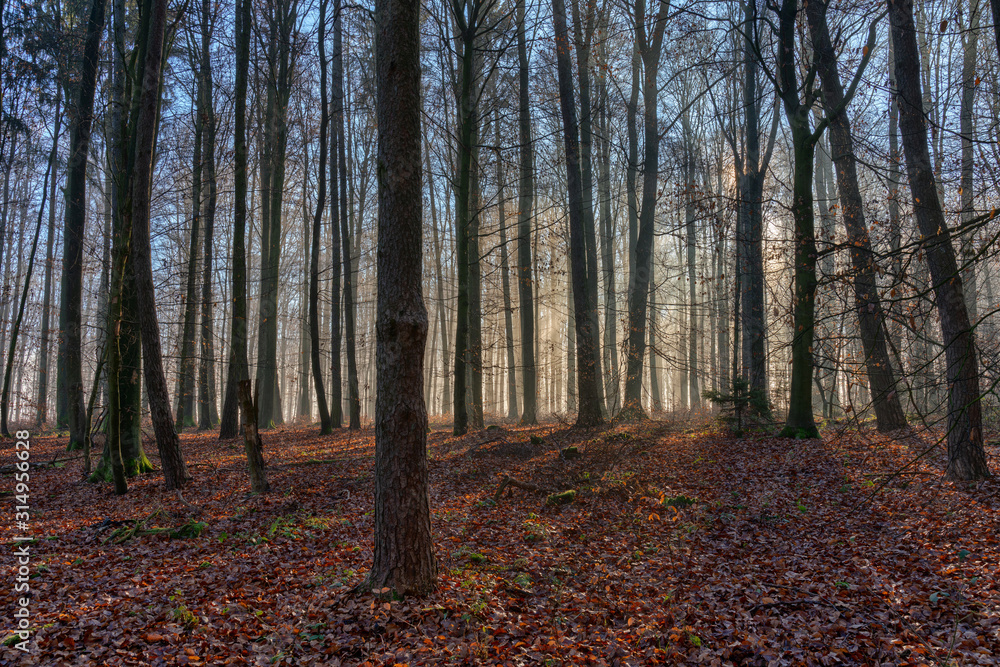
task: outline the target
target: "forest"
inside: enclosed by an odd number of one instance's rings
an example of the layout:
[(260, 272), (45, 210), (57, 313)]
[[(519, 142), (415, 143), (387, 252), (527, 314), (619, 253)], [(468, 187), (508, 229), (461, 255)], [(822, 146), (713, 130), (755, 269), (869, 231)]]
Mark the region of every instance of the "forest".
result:
[(92, 0), (0, 2), (0, 481), (9, 611), (0, 627), (0, 665), (568, 665), (995, 665), (1000, 651), (1000, 482), (1000, 281), (1000, 0)]

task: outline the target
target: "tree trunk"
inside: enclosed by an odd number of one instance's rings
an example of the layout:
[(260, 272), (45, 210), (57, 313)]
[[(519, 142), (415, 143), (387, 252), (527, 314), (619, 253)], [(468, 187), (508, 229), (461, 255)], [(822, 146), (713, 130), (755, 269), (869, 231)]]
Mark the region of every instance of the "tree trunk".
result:
[(516, 371), (516, 360), (514, 354), (514, 341), (507, 243), (507, 220), (505, 208), (504, 173), (501, 154), (499, 148), (501, 144), (499, 105), (495, 110), (494, 123), (494, 136), (496, 147), (496, 164), (498, 193), (497, 198), (497, 208), (500, 236), (501, 264), (501, 280), (504, 309), (505, 337), (505, 346), (507, 366), (507, 418), (512, 421), (516, 421), (518, 417)]
[(86, 176), (89, 146), (94, 112), (94, 101), (99, 61), (99, 48), (104, 25), (105, 0), (93, 0), (88, 21), (80, 75), (78, 104), (72, 127), (69, 161), (67, 166), (63, 264), (60, 315), (60, 357), (63, 359), (70, 431), (69, 449), (82, 448), (84, 444), (85, 412), (83, 401), (82, 354), (82, 311), (83, 261), (87, 201), (86, 196)]
[(258, 428), (257, 407), (254, 403), (251, 388), (251, 381), (247, 379), (239, 382), (239, 397), (243, 414), (244, 434), (244, 447), (248, 463), (248, 471), (251, 483), (251, 493), (260, 494), (271, 492), (270, 486), (266, 476), (266, 470), (262, 451), (263, 447)]
[(596, 25), (595, 3), (587, 2), (585, 12), (581, 14), (578, 0), (571, 0), (571, 9), (574, 21), (574, 31), (580, 98), (579, 102), (580, 110), (580, 163), (583, 206), (584, 237), (586, 245), (586, 276), (588, 313), (592, 321), (591, 327), (597, 337), (594, 342), (593, 352), (595, 356), (594, 367), (598, 385), (598, 399), (603, 417), (608, 416), (604, 399), (604, 384), (602, 368), (598, 297), (598, 281), (599, 277), (593, 192), (593, 112), (590, 64), (593, 36)]
[[(961, 159), (961, 171), (959, 192), (961, 203), (961, 222), (965, 224), (971, 221), (974, 216), (974, 154), (975, 124), (973, 115), (977, 80), (976, 71), (978, 51), (978, 35), (980, 28), (980, 0), (968, 0), (968, 29), (962, 31), (963, 52), (962, 91), (960, 110)], [(976, 259), (975, 230), (970, 230), (962, 234), (960, 244), (964, 291), (970, 320), (974, 325), (978, 324)]]
[(115, 481), (118, 493), (125, 493), (125, 478), (154, 470), (143, 449), (141, 427), (141, 342), (133, 263), (129, 261), (131, 237), (131, 216), (129, 204), (132, 173), (128, 166), (130, 159), (126, 145), (129, 134), (123, 112), (132, 103), (125, 89), (125, 23), (124, 0), (114, 0), (113, 59), (111, 122), (112, 131), (108, 139), (108, 168), (111, 175), (112, 259), (107, 320), (108, 407), (107, 436), (101, 459), (90, 481)]
[(429, 199), (431, 215), (431, 228), (435, 255), (437, 310), (437, 319), (439, 323), (440, 340), (441, 348), (443, 389), (441, 399), (442, 412), (447, 414), (450, 409), (451, 398), (450, 377), (448, 366), (449, 361), (448, 330), (445, 308), (444, 281), (442, 265), (442, 244), (438, 228), (438, 222), (433, 174), (431, 169), (429, 138), (425, 127), (425, 170), (428, 183)]
[(605, 71), (601, 67), (599, 82), (599, 126), (600, 130), (599, 149), (598, 188), (604, 296), (605, 300), (603, 352), (605, 396), (609, 414), (616, 415), (620, 409), (620, 393), (618, 369), (617, 331), (618, 325), (615, 270), (615, 245), (614, 222), (611, 209), (610, 168), (611, 161), (610, 116)]
[(53, 142), (54, 146), (51, 158), (52, 166), (51, 191), (49, 197), (49, 215), (47, 232), (41, 328), (41, 341), (39, 353), (39, 365), (36, 422), (36, 428), (41, 429), (47, 421), (50, 334), (51, 302), (54, 242), (56, 227), (56, 203), (57, 159), (58, 141), (62, 117), (61, 108), (61, 100), (62, 86), (57, 86), (55, 122), (53, 133), (54, 138)]
[(347, 191), (348, 185), (348, 172), (346, 154), (345, 117), (347, 109), (345, 104), (341, 1), (337, 0), (335, 4), (333, 75), (335, 91), (335, 119), (338, 138), (337, 144), (341, 199), (340, 206), (340, 219), (342, 263), (344, 276), (343, 297), (344, 320), (348, 382), (349, 428), (360, 429), (360, 396), (356, 352), (356, 332), (355, 279), (352, 268), (351, 237), (349, 228)]
[(187, 476), (171, 414), (168, 390), (163, 370), (159, 326), (156, 308), (150, 249), (150, 207), (153, 159), (164, 35), (166, 24), (166, 0), (150, 0), (148, 39), (141, 71), (141, 87), (134, 131), (135, 158), (133, 170), (131, 259), (134, 264), (135, 282), (142, 339), (144, 377), (149, 398), (149, 405), (167, 489), (181, 488)]
[(813, 343), (815, 331), (816, 253), (812, 183), (815, 148), (823, 128), (813, 131), (809, 120), (811, 101), (800, 102), (796, 63), (795, 26), (797, 0), (784, 0), (778, 9), (778, 92), (783, 102), (792, 137), (793, 164), (792, 209), (794, 220), (793, 276), (794, 280), (791, 376), (789, 406), (785, 426), (781, 432), (781, 437), (814, 438), (819, 436), (813, 413)]
[(901, 135), (916, 220), (923, 238), (921, 246), (929, 267), (944, 338), (949, 391), (948, 410), (948, 465), (946, 474), (950, 479), (965, 480), (983, 479), (990, 476), (984, 452), (977, 354), (952, 241), (940, 204), (928, 149), (926, 122), (921, 101), (920, 58), (917, 49), (912, 0), (890, 0), (889, 12), (895, 55), (895, 73), (898, 89)]
[(854, 294), (865, 361), (878, 429), (883, 433), (905, 427), (906, 421), (897, 392), (896, 380), (886, 342), (885, 315), (877, 289), (876, 264), (864, 215), (863, 203), (858, 179), (850, 120), (846, 110), (845, 97), (827, 24), (827, 2), (813, 2), (807, 8), (818, 72), (823, 85), (824, 103), (830, 122), (830, 149), (835, 162), (840, 200), (853, 269)]
[(234, 117), (234, 219), (231, 278), (232, 282), (232, 306), (230, 359), (225, 398), (220, 427), (220, 438), (231, 438), (237, 436), (237, 389), (239, 382), (248, 378), (247, 339), (246, 260), (245, 240), (247, 204), (247, 166), (246, 103), (248, 88), (249, 50), (252, 14), (250, 0), (240, 0), (236, 13), (236, 59)]
[[(744, 74), (743, 99), (746, 145), (745, 171), (740, 178), (740, 215), (742, 227), (740, 255), (742, 266), (736, 268), (741, 274), (742, 371), (751, 391), (758, 392), (766, 399), (768, 392), (766, 348), (766, 315), (764, 303), (763, 222), (762, 217), (763, 187), (770, 155), (770, 148), (761, 156), (760, 135), (760, 102), (757, 88), (759, 39), (757, 38), (759, 22), (755, 1), (747, 0), (744, 5), (744, 21), (747, 27), (744, 42)], [(775, 107), (772, 119), (771, 137), (769, 146), (773, 146), (779, 112)]]
[(321, 0), (319, 5), (318, 42), (320, 65), (320, 84), (321, 112), (317, 199), (316, 210), (312, 223), (309, 280), (309, 313), (310, 353), (313, 382), (320, 414), (320, 435), (332, 434), (332, 425), (326, 399), (325, 385), (322, 376), (321, 349), (319, 318), (319, 270), (320, 240), (323, 212), (325, 207), (327, 171), (327, 136), (329, 121), (329, 113), (327, 89), (327, 62), (325, 46), (326, 42), (325, 32), (327, 0)]
[(525, 0), (517, 0), (517, 22), (519, 101), (519, 143), (518, 268), (518, 280), (522, 365), (522, 406), (521, 423), (527, 425), (537, 424), (537, 374), (535, 362), (536, 347), (534, 343), (535, 330), (534, 303), (532, 283), (531, 225), (533, 204), (532, 142), (529, 94), (529, 79), (525, 29)]
[(426, 447), (427, 417), (423, 394), (423, 357), (428, 325), (422, 294), (422, 202), (421, 171), (419, 23), (421, 4), (415, 0), (376, 0), (375, 13), (377, 90), (378, 154), (377, 346), (374, 554), (372, 570), (361, 587), (379, 592), (387, 588), (399, 595), (423, 595), (435, 588), (437, 571), (431, 534)]
[(458, 138), (457, 146), (458, 162), (457, 185), (455, 189), (456, 205), (455, 215), (456, 259), (458, 278), (457, 309), (457, 320), (455, 338), (454, 426), (453, 431), (456, 436), (466, 434), (469, 424), (469, 405), (468, 398), (471, 337), (470, 324), (470, 241), (472, 150), (474, 126), (478, 121), (478, 104), (473, 81), (474, 75), (475, 35), (479, 27), (476, 3), (469, 1), (466, 7), (469, 15), (463, 15), (457, 3), (454, 15), (461, 31), (460, 40), (461, 46), (459, 84), (457, 88)]
[(201, 0), (202, 61), (201, 72), (202, 101), (200, 112), (203, 118), (205, 174), (208, 188), (208, 196), (205, 208), (204, 247), (201, 310), (201, 348), (199, 372), (199, 429), (206, 430), (213, 428), (217, 413), (213, 379), (215, 372), (213, 296), (212, 283), (214, 222), (217, 200), (217, 182), (215, 165), (216, 121), (214, 110), (214, 90), (210, 50), (214, 29), (212, 21), (210, 0)]
[[(342, 339), (342, 294), (341, 290), (342, 262), (341, 255), (343, 243), (340, 213), (342, 208), (346, 214), (346, 195), (341, 199), (338, 165), (339, 161), (340, 120), (342, 115), (340, 98), (342, 92), (338, 84), (337, 71), (339, 64), (339, 49), (335, 34), (331, 65), (333, 81), (331, 112), (334, 124), (330, 145), (330, 208), (331, 230), (330, 250), (331, 254), (330, 320), (331, 357), (330, 414), (331, 426), (340, 429), (343, 419)], [(334, 0), (335, 27), (341, 4), (340, 0)]]
[(699, 370), (698, 343), (699, 337), (697, 315), (697, 272), (695, 191), (695, 138), (691, 129), (689, 116), (686, 112), (682, 119), (682, 125), (685, 143), (684, 153), (685, 157), (685, 212), (687, 281), (688, 285), (689, 339), (687, 362), (689, 389), (690, 409), (695, 410), (699, 408), (701, 396), (699, 389), (698, 374)]
[[(201, 212), (202, 206), (201, 197), (204, 161), (202, 157), (204, 124), (200, 108), (202, 104), (199, 82), (199, 91), (196, 102), (192, 178), (192, 212), (182, 336), (179, 368), (176, 425), (178, 432), (187, 426), (193, 426), (195, 417), (194, 408), (195, 385), (196, 343), (197, 274)], [(200, 75), (195, 71), (195, 77), (200, 81)]]
[(601, 393), (597, 371), (600, 361), (596, 353), (598, 332), (594, 330), (591, 304), (588, 298), (587, 257), (583, 185), (581, 177), (579, 135), (575, 104), (565, 5), (563, 0), (552, 0), (557, 46), (557, 65), (566, 162), (569, 208), (570, 250), (578, 372), (577, 383), (579, 405), (576, 427), (593, 427), (603, 423)]
[(262, 252), (258, 342), (258, 374), (260, 381), (259, 417), (265, 429), (282, 422), (277, 364), (278, 314), (282, 211), (288, 130), (287, 113), (293, 69), (291, 35), (297, 19), (297, 0), (283, 0), (275, 5), (269, 23), (271, 44), (268, 87), (267, 139), (270, 162), (266, 181), (267, 206), (262, 210), (266, 219), (262, 232)]
[[(634, 253), (634, 262), (630, 268), (629, 293), (628, 357), (627, 362), (625, 396), (619, 419), (636, 419), (645, 417), (641, 401), (641, 391), (646, 340), (647, 313), (654, 230), (654, 212), (657, 196), (659, 169), (658, 85), (657, 75), (666, 20), (670, 2), (660, 2), (652, 34), (646, 35), (646, 0), (636, 0), (634, 8), (634, 24), (636, 28), (636, 47), (643, 66), (644, 142), (644, 165), (641, 209), (638, 215), (638, 225)], [(637, 64), (633, 62), (633, 76), (637, 74)]]

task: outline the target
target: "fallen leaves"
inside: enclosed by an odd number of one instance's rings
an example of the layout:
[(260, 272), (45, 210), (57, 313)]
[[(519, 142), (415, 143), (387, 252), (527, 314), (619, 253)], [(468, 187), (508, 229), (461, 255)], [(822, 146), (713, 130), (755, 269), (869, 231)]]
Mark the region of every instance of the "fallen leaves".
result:
[[(31, 523), (41, 539), (33, 545), (32, 620), (37, 646), (28, 658), (4, 646), (1, 664), (72, 664), (137, 665), (185, 664), (226, 665), (611, 664), (634, 665), (700, 663), (732, 665), (922, 663), (993, 664), (1000, 649), (998, 610), (998, 482), (971, 487), (942, 480), (943, 463), (923, 460), (905, 476), (891, 473), (926, 447), (925, 436), (884, 437), (850, 431), (825, 440), (795, 441), (753, 437), (735, 440), (713, 432), (654, 423), (584, 433), (557, 425), (495, 429), (453, 439), (442, 424), (429, 433), (431, 498), (440, 587), (425, 599), (390, 600), (388, 590), (353, 596), (372, 560), (372, 431), (318, 438), (313, 428), (283, 429), (264, 433), (274, 493), (264, 497), (248, 496), (242, 450), (205, 434), (183, 434), (182, 446), (194, 476), (181, 497), (166, 493), (154, 474), (134, 481), (126, 497), (114, 498), (109, 486), (77, 483), (82, 463), (33, 471), (39, 501)], [(539, 493), (513, 493), (497, 504), (492, 498), (504, 475), (541, 489), (576, 489), (574, 502), (553, 506)], [(38, 439), (39, 456), (52, 458), (65, 441)], [(576, 446), (582, 456), (569, 461), (558, 454)], [(129, 540), (106, 540), (116, 530)]]

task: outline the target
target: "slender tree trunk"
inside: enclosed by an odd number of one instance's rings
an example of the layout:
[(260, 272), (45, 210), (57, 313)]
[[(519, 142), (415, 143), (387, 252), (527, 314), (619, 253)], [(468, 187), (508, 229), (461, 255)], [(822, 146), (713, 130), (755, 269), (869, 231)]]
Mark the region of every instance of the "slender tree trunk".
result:
[(64, 361), (70, 432), (69, 449), (81, 448), (84, 443), (84, 420), (81, 329), (82, 321), (83, 258), (86, 214), (86, 176), (89, 147), (93, 118), (100, 43), (104, 25), (105, 0), (93, 0), (87, 26), (79, 86), (79, 98), (71, 134), (71, 145), (67, 169), (63, 264), (60, 316), (60, 356)]
[[(437, 319), (440, 323), (439, 327), (441, 348), (443, 388), (441, 402), (443, 413), (447, 414), (450, 410), (451, 396), (449, 365), (448, 329), (445, 309), (444, 282), (442, 266), (442, 243), (439, 235), (434, 179), (430, 159), (430, 147), (425, 138), (425, 171), (428, 185), (431, 219), (431, 226), (435, 256), (437, 308)], [(429, 136), (425, 127), (424, 138)]]
[(239, 0), (236, 13), (236, 59), (234, 125), (234, 219), (232, 257), (232, 306), (230, 359), (225, 398), (220, 427), (220, 438), (236, 437), (238, 428), (237, 391), (239, 382), (248, 379), (247, 337), (246, 262), (245, 240), (247, 204), (247, 160), (246, 109), (249, 63), (249, 50), (252, 14), (250, 0)]
[(518, 253), (518, 280), (522, 365), (522, 408), (521, 423), (528, 425), (537, 424), (537, 376), (535, 356), (538, 347), (534, 344), (535, 330), (534, 301), (532, 286), (531, 226), (533, 203), (532, 141), (529, 96), (529, 79), (525, 29), (525, 0), (517, 0), (517, 22), (519, 101), (519, 132)]
[[(330, 145), (330, 201), (331, 237), (330, 243), (331, 261), (330, 309), (331, 362), (330, 409), (331, 425), (336, 428), (340, 428), (343, 421), (342, 332), (342, 288), (341, 284), (342, 270), (342, 259), (340, 259), (343, 243), (340, 213), (346, 200), (346, 192), (341, 202), (338, 164), (339, 160), (340, 120), (342, 113), (340, 98), (341, 92), (337, 79), (338, 57), (338, 47), (335, 40), (331, 61), (333, 82), (331, 113), (334, 124)], [(339, 15), (340, 1), (334, 0), (334, 16)]]
[(427, 417), (423, 394), (423, 357), (428, 325), (422, 294), (422, 202), (421, 171), (419, 23), (421, 4), (415, 0), (377, 0), (375, 7), (377, 92), (379, 191), (377, 271), (377, 390), (375, 424), (375, 530), (373, 566), (362, 588), (378, 591), (387, 588), (400, 595), (423, 595), (435, 588), (437, 572), (431, 534), (426, 447)]
[(951, 237), (941, 209), (927, 143), (927, 128), (921, 100), (920, 61), (916, 40), (912, 0), (889, 0), (889, 13), (895, 54), (895, 70), (900, 111), (900, 127), (916, 221), (923, 238), (921, 245), (929, 267), (944, 338), (949, 391), (948, 410), (948, 465), (946, 474), (950, 479), (967, 480), (982, 479), (990, 476), (984, 452), (977, 354)]
[(590, 67), (593, 36), (596, 25), (596, 3), (586, 2), (585, 12), (581, 13), (579, 9), (579, 0), (571, 0), (571, 9), (574, 21), (574, 30), (580, 98), (580, 162), (587, 266), (586, 274), (588, 313), (592, 320), (591, 327), (597, 337), (593, 347), (595, 373), (598, 384), (598, 397), (603, 417), (608, 417), (604, 399), (604, 385), (602, 369), (598, 297), (598, 281), (599, 277), (593, 192), (593, 105), (591, 100), (592, 90)]
[(287, 112), (294, 64), (292, 60), (292, 32), (297, 19), (297, 0), (283, 0), (276, 4), (270, 26), (272, 41), (276, 42), (271, 69), (273, 76), (268, 82), (269, 111), (267, 119), (271, 161), (267, 194), (269, 200), (265, 216), (269, 217), (261, 243), (267, 248), (262, 253), (258, 356), (258, 373), (260, 380), (259, 418), (266, 429), (283, 421), (277, 365), (278, 311), (282, 214), (288, 129)]
[[(648, 336), (650, 392), (652, 403), (652, 411), (660, 413), (663, 409), (657, 359), (658, 359), (656, 339), (657, 321), (657, 316), (655, 274), (653, 262), (650, 262), (650, 284), (649, 307)], [(688, 375), (692, 371), (688, 369)]]
[[(184, 426), (194, 426), (194, 409), (196, 350), (196, 335), (197, 283), (200, 225), (202, 204), (201, 197), (203, 178), (203, 161), (202, 157), (204, 124), (201, 109), (202, 101), (200, 91), (196, 103), (192, 179), (192, 217), (188, 261), (184, 314), (181, 348), (180, 371), (178, 379), (177, 413), (175, 426), (179, 432)], [(196, 78), (200, 80), (200, 75), (196, 74)]]
[[(481, 215), (483, 210), (481, 192), (480, 153), (479, 147), (481, 123), (477, 104), (477, 113), (472, 132), (470, 171), (469, 216), (468, 234), (469, 252), (468, 270), (469, 314), (469, 329), (468, 368), (469, 378), (468, 397), (470, 409), (470, 417), (473, 428), (484, 429), (483, 380), (483, 349), (482, 326), (483, 321), (482, 300), (481, 250), (480, 243)], [(474, 48), (475, 70), (478, 75), (482, 70), (480, 57)], [(478, 86), (477, 95), (481, 95), (482, 86)]]
[(690, 403), (690, 409), (695, 410), (699, 408), (701, 395), (699, 389), (698, 374), (699, 368), (698, 345), (699, 339), (698, 324), (696, 313), (698, 309), (697, 300), (696, 204), (695, 199), (695, 142), (689, 116), (685, 113), (682, 124), (685, 141), (685, 202), (686, 256), (688, 287), (689, 340), (687, 361)]
[(501, 263), (501, 280), (504, 309), (505, 337), (505, 344), (507, 367), (507, 416), (509, 420), (516, 421), (519, 413), (517, 403), (516, 360), (514, 354), (514, 340), (512, 310), (511, 304), (507, 239), (507, 219), (505, 207), (504, 173), (501, 154), (499, 148), (501, 144), (499, 107), (496, 107), (494, 119), (494, 137), (497, 148), (496, 155), (496, 175), (498, 187), (497, 206), (500, 235)]
[(602, 67), (599, 86), (599, 124), (601, 137), (599, 141), (598, 187), (604, 296), (605, 300), (604, 327), (604, 348), (603, 352), (605, 396), (610, 414), (615, 415), (620, 411), (620, 392), (618, 371), (617, 328), (618, 330), (614, 249), (615, 243), (614, 228), (615, 224), (612, 216), (610, 182), (611, 147), (607, 85)]
[(151, 414), (167, 489), (180, 488), (187, 476), (171, 414), (169, 396), (163, 369), (150, 250), (150, 206), (153, 160), (164, 35), (166, 24), (166, 0), (150, 0), (148, 39), (141, 71), (141, 89), (134, 131), (135, 152), (132, 195), (132, 231), (131, 258), (134, 264), (135, 282), (142, 336), (143, 366)]
[(825, 109), (830, 120), (830, 149), (837, 168), (838, 189), (853, 269), (854, 294), (868, 379), (873, 400), (878, 430), (886, 432), (905, 427), (906, 423), (896, 387), (896, 380), (886, 342), (885, 315), (877, 289), (876, 264), (864, 215), (863, 203), (857, 173), (851, 127), (835, 54), (827, 26), (827, 2), (819, 1), (808, 5), (807, 12), (813, 39), (814, 56), (823, 87)]
[[(757, 82), (759, 66), (757, 53), (759, 48), (757, 5), (753, 0), (744, 2), (744, 72), (743, 99), (746, 146), (745, 170), (740, 179), (740, 214), (742, 225), (740, 256), (742, 266), (738, 267), (741, 275), (742, 370), (751, 391), (758, 392), (766, 400), (768, 393), (766, 346), (766, 314), (764, 300), (763, 243), (763, 186), (770, 154), (768, 149), (762, 159), (760, 141), (760, 104)], [(770, 146), (773, 144), (779, 112), (775, 107), (772, 122)]]
[[(959, 192), (961, 203), (961, 220), (964, 225), (974, 218), (974, 146), (975, 132), (974, 109), (977, 80), (976, 71), (978, 52), (978, 34), (980, 30), (980, 0), (968, 0), (968, 29), (962, 31), (963, 52), (962, 91), (960, 111), (961, 157), (961, 171)], [(975, 230), (971, 230), (963, 234), (960, 241), (960, 249), (962, 268), (962, 277), (970, 320), (974, 325), (978, 323), (976, 255)]]
[[(30, 292), (30, 286), (39, 237), (41, 230), (44, 210), (48, 188), (48, 182), (55, 163), (56, 146), (54, 142), (43, 183), (42, 198), (38, 213), (36, 228), (24, 277), (24, 283), (19, 306), (15, 315), (12, 309), (11, 336), (4, 375), (2, 393), (0, 397), (0, 433), (5, 437), (11, 437), (8, 427), (11, 381), (17, 343), (26, 303)], [(89, 432), (89, 422), (84, 428)]]
[(557, 50), (557, 65), (566, 162), (569, 205), (570, 249), (575, 328), (577, 339), (576, 353), (578, 367), (577, 382), (579, 406), (576, 427), (598, 426), (603, 423), (601, 391), (597, 369), (600, 363), (596, 350), (599, 332), (594, 330), (594, 319), (588, 294), (587, 271), (587, 257), (583, 185), (581, 177), (579, 134), (575, 105), (565, 5), (563, 0), (552, 0)]
[(345, 115), (347, 111), (345, 103), (346, 98), (344, 88), (344, 63), (342, 31), (341, 2), (337, 0), (335, 4), (333, 75), (335, 91), (335, 117), (337, 134), (338, 160), (341, 198), (339, 219), (344, 280), (343, 295), (344, 320), (348, 382), (349, 429), (360, 429), (360, 395), (356, 354), (356, 334), (355, 277), (352, 269), (351, 236), (349, 228), (347, 188), (348, 190), (348, 169), (346, 155)]
[(470, 3), (468, 16), (463, 15), (456, 4), (455, 16), (461, 31), (460, 71), (457, 102), (458, 124), (458, 165), (455, 214), (456, 262), (458, 275), (457, 318), (455, 337), (454, 428), (454, 435), (464, 435), (468, 430), (469, 422), (468, 381), (471, 343), (470, 320), (471, 303), (469, 274), (470, 270), (470, 241), (472, 150), (474, 126), (478, 121), (478, 108), (473, 80), (474, 72), (475, 34), (478, 28), (478, 17), (475, 13), (476, 3)]
[(319, 6), (318, 45), (320, 64), (320, 84), (321, 112), (317, 199), (316, 210), (312, 223), (309, 282), (309, 324), (312, 377), (320, 414), (320, 435), (332, 434), (332, 425), (326, 399), (325, 385), (322, 376), (321, 349), (319, 318), (319, 270), (320, 240), (323, 212), (325, 207), (327, 171), (327, 136), (329, 121), (329, 113), (327, 89), (327, 76), (326, 39), (325, 35), (327, 0), (321, 0)]
[(58, 146), (62, 116), (61, 110), (62, 86), (58, 86), (57, 90), (55, 119), (53, 133), (53, 151), (50, 158), (52, 174), (50, 186), (48, 223), (46, 245), (46, 254), (41, 325), (41, 338), (37, 397), (36, 428), (41, 429), (47, 421), (50, 332), (51, 302), (54, 242), (56, 227), (56, 194)]
[(206, 430), (213, 428), (217, 417), (216, 398), (212, 379), (215, 374), (213, 297), (212, 281), (214, 220), (217, 202), (217, 183), (215, 163), (216, 121), (214, 110), (214, 90), (210, 48), (214, 32), (210, 0), (201, 0), (202, 63), (201, 71), (203, 131), (205, 168), (205, 176), (207, 180), (208, 196), (205, 207), (204, 250), (201, 309), (201, 348), (199, 372), (199, 429)]
[[(660, 2), (652, 34), (646, 34), (646, 0), (635, 0), (634, 14), (637, 36), (637, 47), (643, 68), (644, 140), (644, 166), (641, 209), (638, 215), (638, 225), (634, 253), (634, 263), (630, 269), (629, 296), (628, 356), (627, 363), (625, 397), (619, 419), (634, 419), (644, 417), (641, 400), (641, 390), (646, 342), (647, 311), (653, 243), (654, 219), (659, 171), (658, 83), (657, 74), (669, 2)], [(633, 76), (637, 66), (633, 63)]]

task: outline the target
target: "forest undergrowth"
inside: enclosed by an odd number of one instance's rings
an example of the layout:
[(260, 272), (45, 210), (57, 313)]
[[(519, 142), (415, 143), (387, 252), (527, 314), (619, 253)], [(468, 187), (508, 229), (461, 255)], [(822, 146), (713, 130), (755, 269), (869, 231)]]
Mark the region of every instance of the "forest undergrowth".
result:
[[(943, 452), (937, 449), (895, 475), (934, 441), (929, 434), (828, 433), (824, 440), (791, 440), (760, 436), (733, 438), (708, 426), (673, 422), (648, 423), (581, 432), (556, 423), (529, 428), (495, 427), (454, 439), (447, 424), (433, 422), (428, 441), (433, 529), (440, 577), (437, 591), (422, 600), (351, 594), (371, 565), (373, 520), (373, 430), (319, 437), (315, 427), (291, 427), (262, 433), (272, 494), (249, 496), (242, 442), (219, 442), (213, 433), (184, 433), (180, 441), (192, 478), (181, 495), (164, 491), (157, 473), (133, 480), (128, 495), (116, 499), (110, 485), (82, 483), (82, 460), (31, 469), (31, 619), (34, 645), (28, 655), (12, 649), (12, 617), (4, 615), (2, 665), (637, 665), (670, 664), (761, 665), (995, 665), (1000, 651), (1000, 483), (960, 484), (943, 481)], [(13, 526), (3, 525), (6, 607), (11, 610), (15, 570)], [(66, 438), (47, 437), (32, 442), (32, 463), (65, 458)], [(13, 515), (13, 476), (4, 473), (0, 499)], [(2, 448), (0, 472), (11, 471), (13, 447)], [(986, 448), (995, 472), (1000, 447)], [(157, 465), (152, 441), (145, 448)]]

